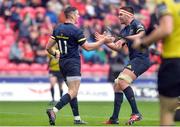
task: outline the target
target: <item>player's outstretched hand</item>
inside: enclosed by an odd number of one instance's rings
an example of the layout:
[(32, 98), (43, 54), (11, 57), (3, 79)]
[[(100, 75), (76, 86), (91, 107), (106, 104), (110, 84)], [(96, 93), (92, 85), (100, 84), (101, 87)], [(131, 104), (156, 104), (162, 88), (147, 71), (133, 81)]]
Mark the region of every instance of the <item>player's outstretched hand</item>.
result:
[(95, 32), (95, 39), (98, 41), (105, 38), (105, 35), (103, 34), (101, 34), (97, 32)]
[(103, 39), (105, 42), (105, 43), (109, 43), (114, 41), (116, 39), (110, 35), (102, 34), (101, 34), (97, 32), (95, 34), (95, 39), (98, 41)]

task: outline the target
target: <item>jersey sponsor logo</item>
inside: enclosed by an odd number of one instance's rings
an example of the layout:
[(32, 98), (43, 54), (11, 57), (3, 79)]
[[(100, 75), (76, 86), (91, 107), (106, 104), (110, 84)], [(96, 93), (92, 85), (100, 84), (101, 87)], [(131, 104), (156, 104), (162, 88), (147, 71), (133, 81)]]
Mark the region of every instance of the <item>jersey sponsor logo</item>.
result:
[(60, 36), (56, 36), (56, 38), (67, 39), (68, 39), (70, 38), (62, 35)]

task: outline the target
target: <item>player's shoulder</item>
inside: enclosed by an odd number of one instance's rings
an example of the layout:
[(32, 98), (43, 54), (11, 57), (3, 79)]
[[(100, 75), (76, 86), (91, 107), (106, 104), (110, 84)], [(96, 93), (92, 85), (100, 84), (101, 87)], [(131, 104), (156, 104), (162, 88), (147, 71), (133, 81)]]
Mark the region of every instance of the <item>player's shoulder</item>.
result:
[(82, 32), (82, 30), (75, 25), (70, 23), (65, 23), (64, 25), (68, 26), (64, 28), (66, 28), (66, 30), (70, 30), (72, 32), (70, 33), (76, 34)]
[(142, 24), (139, 20), (135, 19), (134, 19), (132, 23), (132, 25), (142, 25)]
[(55, 31), (56, 29), (60, 29), (62, 27), (62, 23), (60, 23), (54, 26)]
[(145, 29), (143, 24), (138, 20), (136, 19), (134, 19), (132, 23), (132, 27), (133, 25), (136, 29), (137, 28)]

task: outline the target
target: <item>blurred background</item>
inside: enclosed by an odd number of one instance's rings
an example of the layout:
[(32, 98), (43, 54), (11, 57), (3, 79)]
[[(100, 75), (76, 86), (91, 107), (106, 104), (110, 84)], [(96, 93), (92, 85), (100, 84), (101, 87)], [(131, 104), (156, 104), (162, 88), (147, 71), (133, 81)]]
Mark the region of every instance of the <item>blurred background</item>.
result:
[[(95, 42), (94, 33), (97, 31), (101, 33), (104, 31), (106, 26), (110, 26), (114, 32), (118, 33), (121, 29), (121, 26), (117, 16), (117, 11), (119, 7), (127, 5), (134, 7), (136, 18), (140, 20), (144, 25), (148, 34), (155, 28), (158, 23), (156, 17), (153, 0), (0, 0), (0, 101), (51, 101), (50, 88), (48, 74), (48, 68), (47, 55), (45, 50), (45, 46), (56, 24), (60, 22), (63, 23), (65, 19), (63, 12), (64, 8), (69, 5), (75, 6), (80, 11), (80, 16), (78, 25), (83, 31), (89, 42)], [(80, 101), (113, 101), (113, 93), (112, 84), (114, 80), (128, 62), (128, 58), (127, 54), (115, 52), (104, 46), (103, 46), (98, 49), (93, 51), (86, 51), (81, 49), (82, 75), (82, 81), (78, 97)], [(150, 47), (150, 51), (149, 58), (150, 56), (152, 66), (132, 84), (137, 99), (150, 100), (157, 100), (158, 94), (156, 90), (157, 71), (161, 62), (162, 43), (160, 40), (157, 44)], [(59, 99), (58, 91), (56, 94), (56, 99)], [(65, 92), (67, 90), (66, 85), (64, 85)], [(56, 88), (57, 92), (58, 88)]]

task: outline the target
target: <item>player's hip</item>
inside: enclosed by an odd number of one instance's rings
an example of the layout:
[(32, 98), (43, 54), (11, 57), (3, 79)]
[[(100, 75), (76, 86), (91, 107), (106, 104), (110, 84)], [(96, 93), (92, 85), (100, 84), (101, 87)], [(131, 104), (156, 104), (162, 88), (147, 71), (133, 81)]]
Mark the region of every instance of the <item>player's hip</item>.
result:
[(135, 58), (130, 60), (126, 67), (124, 67), (133, 71), (137, 77), (139, 76), (147, 70), (150, 66), (150, 62), (149, 58), (144, 57), (146, 58), (137, 57)]
[(178, 58), (173, 58), (171, 59), (164, 59), (163, 58), (162, 63), (159, 70), (158, 77), (158, 89), (160, 94), (165, 96), (172, 97), (180, 96), (180, 59)]
[(65, 60), (61, 60), (60, 63), (61, 71), (64, 77), (73, 76), (81, 76), (81, 64), (80, 59), (67, 59)]
[(62, 74), (59, 69), (59, 71), (54, 71), (50, 70), (49, 73), (49, 77), (53, 77), (54, 76), (58, 78), (63, 78)]

